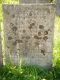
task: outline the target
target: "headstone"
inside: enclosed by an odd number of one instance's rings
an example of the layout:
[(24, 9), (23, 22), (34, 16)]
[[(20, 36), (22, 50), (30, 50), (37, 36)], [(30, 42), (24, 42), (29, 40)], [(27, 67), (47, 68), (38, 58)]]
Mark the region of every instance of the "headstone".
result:
[(19, 55), (19, 57), (22, 57), (24, 66), (25, 64), (29, 64), (38, 65), (43, 67), (47, 67), (49, 68), (51, 66), (52, 62), (52, 56), (53, 42), (54, 26), (54, 19), (55, 9), (54, 4), (45, 4), (41, 3), (43, 4), (29, 4), (13, 5), (3, 5), (4, 21), (5, 37), (5, 44), (6, 62), (7, 62), (9, 58), (9, 53), (11, 56), (12, 61), (15, 65), (18, 61), (18, 56), (16, 55)]
[(1, 35), (1, 23), (0, 25), (0, 67), (2, 64), (2, 46)]
[(56, 13), (59, 17), (60, 15), (60, 0), (56, 0)]
[(48, 3), (50, 1), (48, 0), (19, 0), (21, 4), (22, 3)]

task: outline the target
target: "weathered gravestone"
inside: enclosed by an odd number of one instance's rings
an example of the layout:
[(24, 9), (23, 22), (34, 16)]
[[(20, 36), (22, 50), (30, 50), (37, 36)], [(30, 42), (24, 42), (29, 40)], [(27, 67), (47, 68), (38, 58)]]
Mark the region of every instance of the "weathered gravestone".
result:
[(47, 67), (49, 68), (51, 66), (52, 62), (52, 53), (53, 43), (54, 23), (54, 17), (55, 11), (54, 4), (45, 4), (41, 3), (43, 4), (29, 4), (13, 5), (3, 5), (4, 17), (4, 21), (5, 37), (5, 44), (6, 58), (6, 62), (7, 62), (9, 58), (9, 54), (11, 54), (11, 58), (13, 63), (16, 64), (18, 61), (18, 56), (16, 55), (20, 54), (18, 55), (23, 58), (23, 64), (28, 64), (39, 65), (43, 67)]
[(1, 23), (0, 25), (0, 65), (2, 65), (2, 47), (1, 36)]
[(21, 4), (22, 3), (46, 3), (44, 2), (48, 3), (50, 1), (48, 0), (19, 0)]

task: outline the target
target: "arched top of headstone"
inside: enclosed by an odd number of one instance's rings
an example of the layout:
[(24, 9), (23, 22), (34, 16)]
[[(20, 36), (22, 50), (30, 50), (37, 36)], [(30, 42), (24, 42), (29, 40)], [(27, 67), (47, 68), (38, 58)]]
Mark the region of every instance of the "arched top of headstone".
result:
[(49, 3), (49, 0), (20, 0), (20, 3)]

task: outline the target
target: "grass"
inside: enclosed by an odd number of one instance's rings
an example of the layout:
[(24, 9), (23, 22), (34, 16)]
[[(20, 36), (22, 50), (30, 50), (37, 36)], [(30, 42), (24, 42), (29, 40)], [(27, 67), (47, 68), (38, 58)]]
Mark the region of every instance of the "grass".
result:
[(57, 63), (55, 67), (53, 67), (49, 70), (44, 69), (37, 66), (31, 66), (33, 65), (28, 66), (24, 66), (20, 67), (18, 66), (6, 65), (0, 68), (0, 80), (60, 80), (60, 71), (59, 73), (60, 69), (60, 65), (59, 67), (60, 63), (60, 62), (58, 63)]
[(54, 41), (53, 54), (53, 65), (54, 67), (59, 60), (60, 60), (60, 17), (56, 16), (55, 18), (55, 22), (54, 35)]

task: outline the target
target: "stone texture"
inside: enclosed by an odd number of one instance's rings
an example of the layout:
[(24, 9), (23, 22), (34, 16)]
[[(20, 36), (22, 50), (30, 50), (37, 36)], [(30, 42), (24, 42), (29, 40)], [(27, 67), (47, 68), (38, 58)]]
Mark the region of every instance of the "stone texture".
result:
[(20, 0), (20, 3), (48, 3), (50, 1), (48, 0)]
[(5, 36), (5, 44), (6, 58), (6, 62), (8, 62), (9, 56), (10, 54), (11, 56), (12, 62), (15, 64), (19, 62), (19, 61), (18, 57), (23, 59), (23, 64), (29, 64), (38, 65), (43, 67), (47, 67), (49, 68), (51, 66), (52, 62), (52, 53), (53, 43), (54, 23), (54, 17), (55, 11), (54, 4), (22, 4), (20, 5), (3, 5), (4, 20)]
[(60, 0), (56, 0), (56, 13), (59, 17), (60, 15)]
[(55, 0), (56, 3), (60, 3), (60, 0)]

